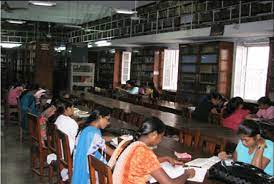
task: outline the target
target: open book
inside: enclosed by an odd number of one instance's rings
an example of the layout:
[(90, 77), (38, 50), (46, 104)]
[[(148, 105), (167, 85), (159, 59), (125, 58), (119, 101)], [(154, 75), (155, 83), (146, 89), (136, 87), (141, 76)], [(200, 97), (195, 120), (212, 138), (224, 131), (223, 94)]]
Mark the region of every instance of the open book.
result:
[[(199, 168), (187, 167), (187, 168), (182, 166), (176, 165), (178, 166), (173, 166), (168, 162), (164, 162), (160, 164), (163, 169), (164, 169), (168, 176), (172, 178), (176, 178), (180, 176), (184, 173), (185, 169), (189, 169), (191, 168), (195, 169), (195, 176), (193, 178), (189, 178), (188, 181), (202, 182), (200, 183), (202, 183), (205, 177), (207, 170), (208, 169)], [(150, 183), (154, 183), (157, 181), (152, 177), (150, 177), (149, 181)]]

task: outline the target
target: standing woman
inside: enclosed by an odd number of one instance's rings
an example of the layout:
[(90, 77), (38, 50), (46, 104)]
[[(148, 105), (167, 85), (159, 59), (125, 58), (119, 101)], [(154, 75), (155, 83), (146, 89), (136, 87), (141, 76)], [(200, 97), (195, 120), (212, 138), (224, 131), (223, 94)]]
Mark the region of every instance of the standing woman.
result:
[(195, 171), (193, 169), (185, 170), (184, 174), (172, 180), (160, 166), (160, 162), (168, 161), (174, 165), (179, 163), (170, 157), (157, 157), (151, 149), (150, 147), (158, 145), (164, 135), (165, 131), (165, 126), (163, 122), (155, 117), (145, 119), (145, 120), (142, 126), (138, 131), (136, 137), (137, 141), (130, 144), (122, 153), (116, 163), (114, 168), (113, 179), (114, 184), (146, 184), (150, 176), (154, 177), (158, 183), (165, 184), (181, 184), (185, 183), (187, 179), (192, 177), (195, 175)]
[(101, 107), (97, 107), (90, 115), (87, 120), (85, 124), (80, 128), (79, 133), (77, 137), (77, 141), (73, 159), (73, 169), (72, 184), (76, 184), (80, 183), (82, 184), (86, 184), (90, 183), (89, 178), (88, 159), (87, 161), (88, 155), (92, 155), (103, 162), (106, 163), (105, 153), (112, 156), (113, 150), (105, 145), (105, 141), (102, 136), (100, 129), (103, 129), (109, 125), (110, 112), (107, 108)]

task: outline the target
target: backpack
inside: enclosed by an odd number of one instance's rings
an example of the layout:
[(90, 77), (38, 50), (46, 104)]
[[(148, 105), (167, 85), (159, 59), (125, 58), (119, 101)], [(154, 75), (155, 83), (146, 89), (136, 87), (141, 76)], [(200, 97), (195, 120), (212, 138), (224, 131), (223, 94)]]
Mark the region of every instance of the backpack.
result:
[(252, 165), (241, 162), (236, 161), (236, 162), (232, 161), (224, 160), (219, 162), (212, 166), (209, 170), (209, 178), (219, 180), (226, 183), (233, 184), (274, 184), (274, 176), (271, 176), (265, 173), (263, 170), (256, 167)]

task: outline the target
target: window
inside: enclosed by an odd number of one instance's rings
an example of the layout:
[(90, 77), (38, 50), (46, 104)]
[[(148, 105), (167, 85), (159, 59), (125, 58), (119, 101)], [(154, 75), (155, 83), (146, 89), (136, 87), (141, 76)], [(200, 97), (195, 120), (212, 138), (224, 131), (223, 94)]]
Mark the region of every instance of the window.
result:
[(163, 89), (165, 90), (176, 91), (177, 89), (178, 68), (179, 56), (179, 50), (169, 50), (165, 49), (164, 52), (164, 56), (163, 75)]
[(126, 84), (126, 81), (130, 79), (130, 73), (131, 57), (131, 52), (123, 52), (122, 55), (122, 64), (121, 79), (121, 84)]
[(234, 73), (234, 77), (233, 96), (239, 96), (246, 100), (253, 101), (257, 101), (260, 97), (265, 96), (268, 65), (269, 53), (269, 46), (237, 46), (236, 51), (236, 57)]

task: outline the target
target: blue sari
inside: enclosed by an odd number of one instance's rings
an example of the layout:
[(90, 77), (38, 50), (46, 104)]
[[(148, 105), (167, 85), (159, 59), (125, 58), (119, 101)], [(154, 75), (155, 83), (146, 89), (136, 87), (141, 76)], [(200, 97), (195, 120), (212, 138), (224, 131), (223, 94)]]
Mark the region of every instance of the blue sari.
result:
[(87, 126), (78, 136), (76, 142), (76, 147), (74, 151), (73, 160), (73, 169), (72, 184), (86, 184), (90, 183), (89, 177), (88, 159), (88, 155), (92, 155), (96, 158), (106, 163), (105, 157), (99, 151), (100, 148), (103, 152), (106, 148), (104, 138), (103, 140), (102, 135), (100, 129), (98, 129), (92, 126)]
[(21, 122), (21, 126), (24, 130), (28, 130), (28, 124), (27, 113), (31, 113), (35, 115), (39, 116), (39, 113), (36, 107), (36, 100), (32, 93), (31, 92), (27, 92), (27, 93), (23, 95), (20, 99), (21, 116), (22, 116)]

